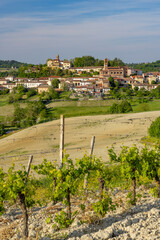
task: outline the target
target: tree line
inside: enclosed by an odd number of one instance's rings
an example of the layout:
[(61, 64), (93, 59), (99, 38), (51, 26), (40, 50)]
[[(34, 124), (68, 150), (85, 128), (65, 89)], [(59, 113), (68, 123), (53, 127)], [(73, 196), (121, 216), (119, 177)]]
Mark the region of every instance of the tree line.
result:
[(8, 68), (8, 69), (13, 67), (14, 68), (18, 68), (22, 66), (23, 64), (23, 66), (27, 66), (29, 64), (20, 62), (13, 60), (0, 60), (0, 68)]
[(143, 71), (144, 73), (149, 72), (160, 72), (160, 60), (157, 60), (157, 61), (149, 63), (150, 62), (146, 63), (135, 63), (127, 64), (128, 66), (133, 68), (135, 69), (139, 69)]

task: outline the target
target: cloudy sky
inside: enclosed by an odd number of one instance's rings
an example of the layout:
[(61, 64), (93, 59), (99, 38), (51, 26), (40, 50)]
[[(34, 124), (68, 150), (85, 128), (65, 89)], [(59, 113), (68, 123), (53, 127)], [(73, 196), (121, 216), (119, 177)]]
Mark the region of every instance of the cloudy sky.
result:
[(37, 64), (41, 63), (44, 64), (47, 58), (55, 58), (58, 52), (61, 59), (69, 59), (89, 55), (102, 59), (107, 58), (112, 59), (116, 57), (122, 59), (125, 63), (138, 62), (148, 62), (155, 61), (160, 59), (160, 0), (80, 0), (76, 0), (25, 0), (0, 0), (0, 59), (5, 60), (9, 60), (13, 59), (18, 61)]

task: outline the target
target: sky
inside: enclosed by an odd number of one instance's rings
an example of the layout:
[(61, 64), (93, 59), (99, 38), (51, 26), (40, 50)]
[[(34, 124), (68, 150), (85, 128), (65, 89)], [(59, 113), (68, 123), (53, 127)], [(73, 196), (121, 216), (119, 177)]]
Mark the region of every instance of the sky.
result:
[(0, 0), (0, 60), (16, 60), (22, 62), (37, 64), (45, 64), (48, 58), (55, 58), (58, 53), (61, 60), (66, 59), (72, 59), (76, 57), (91, 56), (101, 59), (107, 58), (111, 60), (116, 57), (121, 59), (126, 63), (150, 62), (160, 60), (160, 0), (80, 0), (82, 1), (65, 0)]

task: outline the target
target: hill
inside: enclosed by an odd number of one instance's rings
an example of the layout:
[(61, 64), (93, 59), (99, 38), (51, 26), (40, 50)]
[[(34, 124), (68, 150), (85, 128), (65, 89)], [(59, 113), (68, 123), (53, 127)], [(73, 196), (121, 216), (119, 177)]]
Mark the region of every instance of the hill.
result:
[(5, 68), (9, 69), (13, 67), (16, 68), (18, 68), (22, 66), (27, 66), (28, 64), (27, 63), (23, 63), (13, 60), (0, 60), (0, 68)]
[(149, 63), (138, 63), (126, 64), (130, 67), (131, 67), (135, 69), (139, 69), (143, 71), (143, 73), (150, 72), (160, 72), (160, 60), (157, 60), (157, 61)]
[[(160, 115), (160, 111), (155, 111), (153, 112), (134, 113), (124, 114), (118, 114), (94, 116), (88, 116), (69, 118), (65, 118), (65, 145), (66, 153), (69, 154), (72, 159), (81, 158), (86, 153), (90, 153), (90, 144), (92, 136), (96, 138), (94, 150), (94, 154), (98, 157), (102, 157), (105, 162), (109, 154), (108, 153), (107, 147), (115, 146), (116, 150), (119, 150), (122, 143), (130, 147), (134, 144), (141, 146), (141, 138), (147, 135), (147, 131), (152, 121), (156, 119)], [(17, 166), (22, 163), (27, 164), (29, 156), (33, 155), (34, 159), (34, 163), (41, 162), (44, 158), (50, 161), (59, 159), (59, 145), (60, 139), (59, 120), (53, 120), (55, 121), (47, 122), (42, 124), (36, 125), (13, 134), (0, 140), (0, 166), (7, 170), (13, 160)]]

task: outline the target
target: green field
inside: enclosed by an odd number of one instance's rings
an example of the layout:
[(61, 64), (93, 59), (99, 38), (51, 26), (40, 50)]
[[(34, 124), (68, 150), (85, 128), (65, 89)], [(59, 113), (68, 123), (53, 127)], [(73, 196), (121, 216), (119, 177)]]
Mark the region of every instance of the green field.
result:
[(158, 99), (159, 100), (154, 100), (147, 103), (138, 103), (138, 102), (134, 104), (132, 104), (133, 112), (137, 112), (150, 111), (155, 111), (160, 110), (160, 100)]
[[(102, 101), (104, 100), (100, 101), (81, 101), (73, 102), (71, 101), (50, 103), (48, 106), (50, 113), (56, 118), (60, 118), (58, 117), (62, 114), (66, 117), (84, 116), (91, 115), (98, 115), (109, 114), (109, 109), (111, 105), (115, 102), (120, 102), (120, 100), (108, 100)], [(160, 110), (160, 100), (154, 100), (147, 103), (140, 103), (137, 101), (131, 102), (132, 107), (134, 113), (138, 112), (151, 111), (155, 111)]]
[(82, 116), (93, 115), (97, 115), (108, 114), (109, 112), (109, 107), (105, 107), (101, 106), (97, 107), (98, 106), (87, 107), (89, 106), (83, 107), (79, 107), (75, 106), (73, 107), (67, 106), (69, 107), (61, 107), (51, 108), (50, 111), (55, 118), (60, 118), (58, 117), (62, 114), (66, 117), (71, 117)]
[(8, 95), (0, 95), (0, 107), (3, 106), (7, 105), (8, 103)]
[[(109, 114), (109, 109), (112, 104), (116, 102), (120, 104), (121, 100), (116, 100), (110, 99), (112, 100), (92, 100), (74, 101), (70, 100), (66, 101), (53, 101), (53, 100), (48, 104), (46, 105), (48, 109), (49, 114), (49, 118), (47, 119), (55, 119), (59, 118), (62, 113), (65, 117), (71, 117), (93, 115), (100, 115)], [(160, 99), (156, 99), (145, 103), (139, 103), (138, 99), (132, 99), (134, 100), (130, 100), (133, 110), (134, 113), (138, 112), (151, 111), (155, 111), (160, 110)], [(0, 98), (0, 119), (2, 120), (4, 117), (13, 115), (14, 109), (14, 104), (8, 104), (8, 95), (1, 95)], [(29, 99), (29, 101), (34, 101), (38, 100), (38, 96), (34, 96)], [(25, 100), (24, 100), (19, 103), (21, 107), (25, 107), (26, 105)]]

